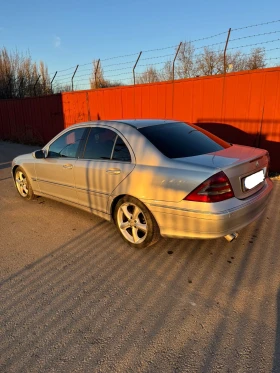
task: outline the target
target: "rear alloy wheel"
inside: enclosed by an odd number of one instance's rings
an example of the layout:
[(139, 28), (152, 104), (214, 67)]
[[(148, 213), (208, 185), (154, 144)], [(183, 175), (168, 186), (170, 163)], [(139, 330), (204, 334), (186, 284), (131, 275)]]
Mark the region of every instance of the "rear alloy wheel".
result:
[(18, 167), (15, 172), (14, 177), (15, 183), (17, 190), (21, 197), (22, 197), (27, 200), (30, 200), (34, 198), (33, 190), (32, 189), (30, 183), (24, 170), (20, 167)]
[(142, 248), (147, 247), (157, 242), (160, 236), (159, 231), (157, 224), (154, 218), (145, 205), (133, 197), (125, 196), (119, 200), (116, 206), (114, 213), (114, 219), (118, 229), (120, 233), (124, 240), (134, 247), (138, 248)]

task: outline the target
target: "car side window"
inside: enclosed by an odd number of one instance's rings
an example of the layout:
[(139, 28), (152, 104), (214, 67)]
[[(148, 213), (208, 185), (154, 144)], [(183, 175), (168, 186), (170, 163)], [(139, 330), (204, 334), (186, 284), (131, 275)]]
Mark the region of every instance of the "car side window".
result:
[(84, 139), (85, 134), (86, 132), (86, 128), (78, 128), (67, 132), (61, 136), (50, 145), (48, 152), (48, 158), (61, 158), (59, 157), (68, 158), (76, 158), (77, 156), (78, 149), (80, 144)]
[(115, 140), (117, 135), (115, 132), (105, 128), (93, 127), (90, 132), (88, 138), (83, 158), (86, 159), (110, 160)]
[(118, 136), (117, 140), (115, 143), (115, 145), (112, 159), (114, 160), (126, 162), (131, 162), (131, 156), (129, 151), (126, 145), (122, 139), (122, 138)]

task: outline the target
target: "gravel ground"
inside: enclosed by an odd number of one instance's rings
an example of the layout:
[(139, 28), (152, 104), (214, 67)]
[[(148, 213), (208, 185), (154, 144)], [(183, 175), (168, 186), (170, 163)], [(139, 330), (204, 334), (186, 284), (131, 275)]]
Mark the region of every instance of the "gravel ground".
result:
[(31, 202), (22, 201), (14, 188), (10, 173), (10, 161), (18, 154), (31, 151), (33, 147), (1, 142), (0, 147), (0, 309), (0, 372), (52, 372), (145, 373), (194, 372), (280, 372), (280, 257), (279, 253), (280, 223), (279, 203), (280, 195), (280, 180), (275, 180), (273, 194), (265, 214), (256, 222), (241, 231), (238, 239), (230, 244), (224, 238), (206, 241), (161, 239), (154, 247), (142, 250), (131, 249), (122, 241), (112, 224), (90, 214), (44, 198), (38, 198)]

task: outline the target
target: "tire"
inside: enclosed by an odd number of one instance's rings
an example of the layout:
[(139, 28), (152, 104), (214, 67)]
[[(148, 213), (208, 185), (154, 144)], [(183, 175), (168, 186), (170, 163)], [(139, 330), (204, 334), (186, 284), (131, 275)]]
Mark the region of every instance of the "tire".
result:
[(23, 199), (28, 200), (32, 200), (35, 196), (32, 189), (31, 184), (28, 178), (26, 173), (22, 167), (17, 167), (14, 173), (14, 180), (16, 188), (19, 194)]
[(125, 196), (118, 201), (114, 210), (114, 221), (119, 232), (123, 239), (132, 247), (141, 249), (153, 245), (159, 240), (160, 236), (158, 225), (153, 216), (143, 203), (133, 197)]

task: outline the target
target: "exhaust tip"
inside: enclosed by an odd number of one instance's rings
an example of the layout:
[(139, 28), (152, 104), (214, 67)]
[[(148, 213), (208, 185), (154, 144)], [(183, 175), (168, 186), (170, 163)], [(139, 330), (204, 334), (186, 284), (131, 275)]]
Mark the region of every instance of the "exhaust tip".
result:
[(225, 238), (228, 242), (232, 242), (234, 240), (238, 237), (238, 233), (236, 231), (235, 233), (229, 234), (223, 237), (225, 237)]

